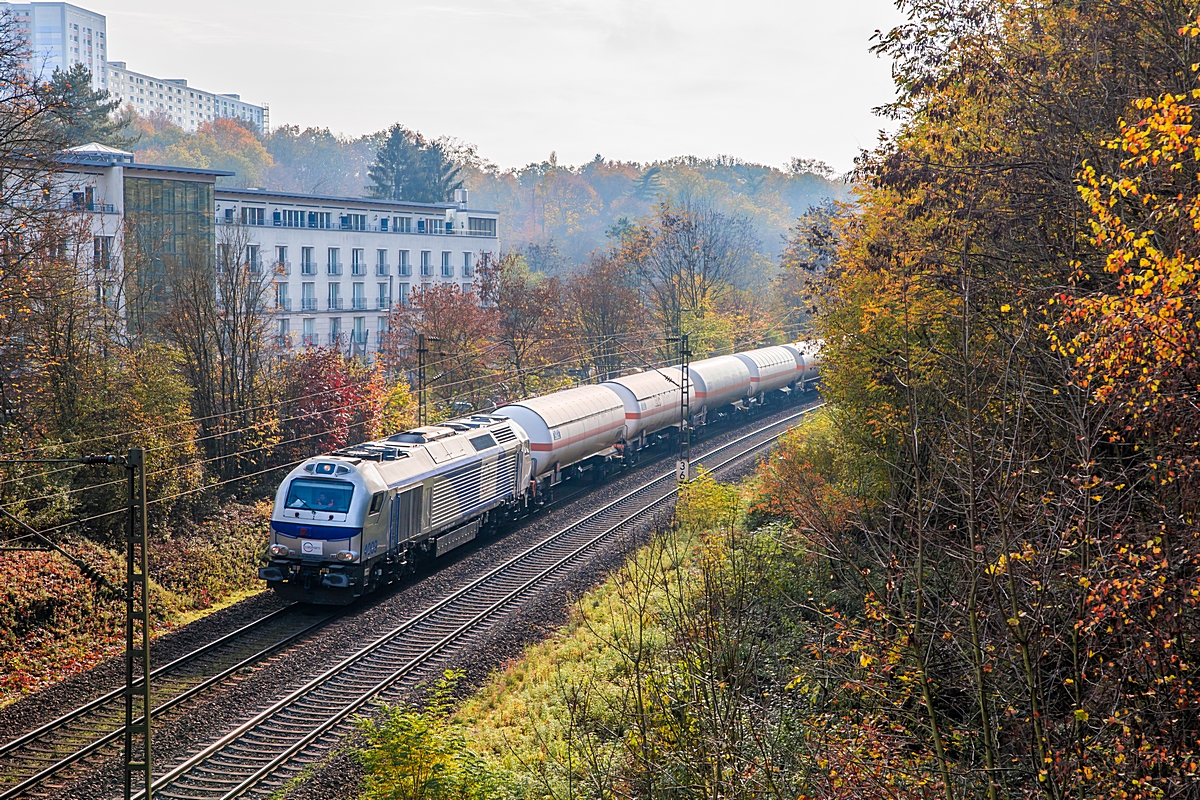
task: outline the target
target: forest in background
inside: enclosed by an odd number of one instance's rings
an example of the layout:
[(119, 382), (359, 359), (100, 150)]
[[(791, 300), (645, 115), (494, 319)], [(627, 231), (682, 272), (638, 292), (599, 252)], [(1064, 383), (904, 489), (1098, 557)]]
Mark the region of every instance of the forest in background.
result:
[[(783, 168), (745, 162), (730, 156), (707, 158), (684, 156), (644, 164), (607, 160), (598, 154), (593, 161), (577, 166), (559, 164), (553, 152), (544, 162), (504, 170), (486, 161), (473, 146), (448, 138), (422, 144), (436, 147), (456, 170), (456, 178), (470, 193), (470, 206), (500, 211), (504, 246), (523, 250), (533, 270), (559, 276), (573, 269), (634, 221), (649, 214), (662, 199), (681, 198), (710, 203), (723, 212), (749, 218), (758, 238), (755, 262), (746, 283), (761, 289), (776, 277), (776, 266), (790, 227), (808, 208), (848, 197), (848, 185), (826, 165), (818, 161), (796, 158)], [(233, 170), (237, 176), (223, 180), (231, 185), (351, 197), (368, 196), (372, 188), (371, 166), (389, 139), (390, 130), (354, 138), (336, 135), (329, 130), (283, 125), (262, 137), (232, 120), (217, 121), (190, 135), (158, 116), (139, 117), (126, 106), (123, 135), (138, 162)], [(428, 200), (433, 197), (405, 194), (405, 199)]]

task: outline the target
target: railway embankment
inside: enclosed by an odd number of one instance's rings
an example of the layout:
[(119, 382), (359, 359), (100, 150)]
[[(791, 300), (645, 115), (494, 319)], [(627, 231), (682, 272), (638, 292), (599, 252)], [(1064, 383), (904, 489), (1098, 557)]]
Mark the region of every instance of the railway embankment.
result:
[[(15, 713), (24, 718), (28, 712), (7, 707), (48, 686), (72, 696), (87, 697), (93, 689), (120, 680), (122, 666), (117, 663), (124, 647), (124, 602), (118, 595), (98, 590), (74, 565), (51, 553), (32, 553), (0, 561), (0, 653), (0, 728)], [(150, 556), (155, 637), (161, 637), (185, 629), (189, 624), (263, 591), (256, 573), (259, 557), (268, 536), (269, 506), (231, 503), (193, 526), (178, 526), (171, 536), (159, 535), (152, 540)], [(124, 558), (119, 551), (82, 539), (69, 545), (117, 586), (123, 585)], [(194, 634), (212, 635), (207, 626), (164, 642), (161, 654), (165, 658), (179, 646), (187, 647)], [(239, 611), (229, 614), (222, 624), (239, 627), (245, 615)], [(41, 698), (28, 713), (36, 713), (47, 705)], [(260, 599), (251, 613), (259, 613)]]

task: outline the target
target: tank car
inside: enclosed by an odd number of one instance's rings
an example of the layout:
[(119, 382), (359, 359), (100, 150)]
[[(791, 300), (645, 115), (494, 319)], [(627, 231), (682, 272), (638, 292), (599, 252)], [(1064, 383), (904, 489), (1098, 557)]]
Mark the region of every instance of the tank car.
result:
[(346, 603), (409, 571), (422, 562), (435, 559), (491, 530), (523, 510), (533, 468), (528, 434), (506, 417), (478, 415), (420, 428), (310, 459), (292, 471), (278, 488), (271, 523), (270, 562), (258, 575), (278, 592), (293, 599), (329, 604)]
[(750, 374), (750, 403), (755, 404), (763, 404), (770, 401), (776, 393), (789, 393), (797, 378), (798, 364), (793, 352), (785, 347), (768, 347), (736, 354), (733, 356), (745, 364)]
[(718, 421), (730, 412), (726, 407), (748, 400), (751, 387), (750, 373), (746, 364), (734, 355), (711, 358), (692, 362), (689, 369), (690, 381), (694, 389), (692, 413), (695, 425), (703, 425)]
[(793, 354), (797, 365), (797, 376), (796, 387), (798, 391), (804, 392), (813, 387), (818, 382), (821, 359), (822, 343), (819, 339), (815, 341), (800, 341), (782, 346), (787, 349)]
[[(682, 389), (684, 381), (679, 366), (645, 371), (607, 381), (601, 384), (615, 393), (622, 401), (625, 411), (625, 440), (622, 444), (626, 464), (636, 463), (641, 452), (659, 441), (667, 438), (679, 428)], [(689, 402), (694, 398), (694, 390), (689, 381)]]
[(617, 444), (625, 438), (626, 415), (624, 405), (615, 392), (604, 386), (584, 386), (540, 396), (497, 408), (494, 415), (512, 420), (526, 432), (529, 438), (532, 462), (532, 501), (541, 503), (550, 500), (552, 488), (568, 477), (578, 477), (588, 470), (601, 480), (609, 463), (621, 454)]

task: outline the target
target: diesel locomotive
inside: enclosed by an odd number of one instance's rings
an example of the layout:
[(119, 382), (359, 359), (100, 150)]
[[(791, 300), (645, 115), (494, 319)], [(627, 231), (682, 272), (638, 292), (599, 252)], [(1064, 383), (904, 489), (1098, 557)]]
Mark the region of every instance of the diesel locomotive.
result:
[(588, 476), (598, 483), (613, 471), (634, 465), (645, 452), (674, 440), (680, 431), (682, 388), (688, 386), (689, 428), (698, 429), (728, 422), (759, 407), (789, 401), (808, 391), (819, 380), (820, 342), (801, 342), (691, 362), (686, 382), (680, 367), (651, 369), (594, 385), (573, 388), (503, 406), (495, 410), (418, 428), (309, 459), (291, 472), (278, 488), (270, 525), (269, 563), (258, 574), (272, 589), (292, 599), (318, 604), (344, 604), (505, 525), (549, 503), (558, 484)]

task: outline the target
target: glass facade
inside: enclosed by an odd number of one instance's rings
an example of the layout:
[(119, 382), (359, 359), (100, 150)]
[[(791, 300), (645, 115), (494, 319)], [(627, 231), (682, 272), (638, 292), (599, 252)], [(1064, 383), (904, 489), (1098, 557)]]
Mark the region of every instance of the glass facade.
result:
[(130, 315), (142, 317), (137, 322), (148, 322), (166, 309), (167, 275), (177, 270), (213, 270), (215, 245), (214, 208), (214, 185), (209, 182), (127, 176), (123, 177), (126, 222), (126, 289)]

